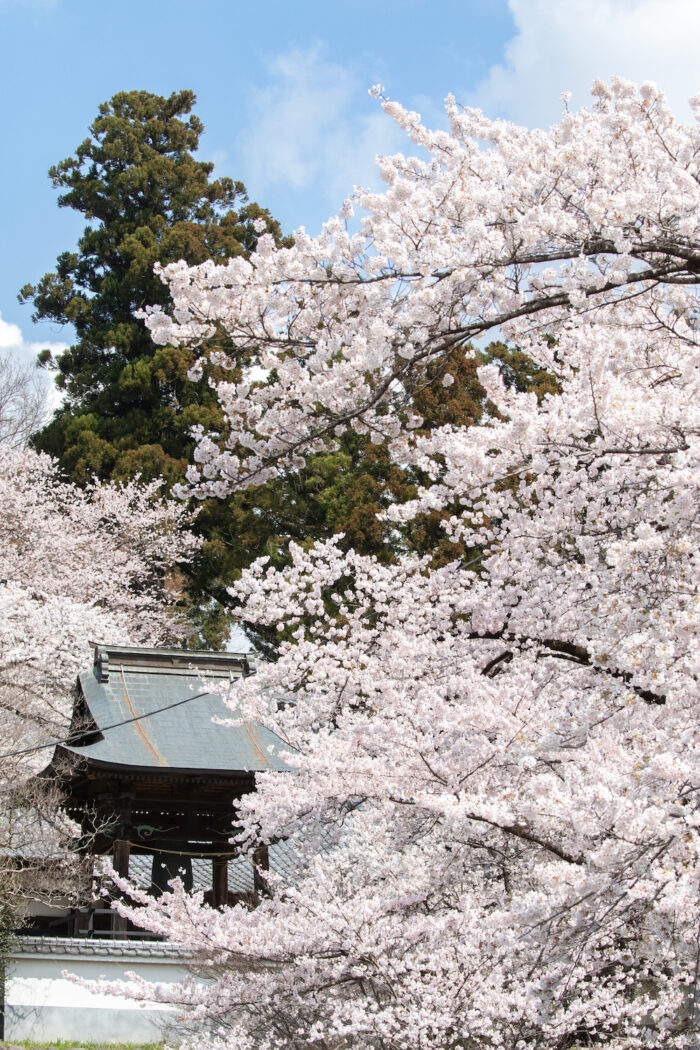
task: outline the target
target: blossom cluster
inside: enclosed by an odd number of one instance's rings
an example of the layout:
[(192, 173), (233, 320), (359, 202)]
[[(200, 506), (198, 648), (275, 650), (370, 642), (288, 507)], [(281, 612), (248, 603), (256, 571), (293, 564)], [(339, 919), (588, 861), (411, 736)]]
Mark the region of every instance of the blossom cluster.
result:
[[(305, 865), (293, 886), (268, 877), (269, 896), (255, 909), (212, 910), (175, 889), (137, 914), (148, 927), (184, 942), (216, 980), (206, 988), (142, 991), (187, 1004), (229, 1047), (481, 1048), (690, 1046), (697, 1040), (700, 744), (699, 646), (700, 362), (697, 320), (700, 265), (700, 126), (679, 126), (656, 87), (618, 81), (595, 87), (593, 107), (565, 115), (549, 132), (522, 129), (448, 102), (449, 131), (432, 131), (394, 102), (382, 102), (428, 159), (383, 158), (384, 193), (359, 192), (315, 239), (299, 230), (292, 248), (276, 249), (264, 235), (250, 260), (165, 268), (174, 308), (147, 317), (156, 341), (226, 341), (216, 360), (225, 368), (240, 354), (259, 369), (216, 389), (231, 426), (224, 437), (201, 432), (189, 480), (198, 495), (217, 496), (290, 470), (349, 426), (389, 444), (397, 462), (418, 467), (426, 481), (415, 500), (386, 512), (399, 522), (436, 508), (475, 556), (440, 568), (408, 555), (389, 567), (328, 542), (294, 549), (284, 570), (256, 563), (235, 587), (248, 619), (280, 628), (279, 658), (240, 685), (236, 710), (267, 724), (282, 739), (293, 774), (258, 776), (256, 794), (241, 801), (240, 818), (248, 838), (292, 841)], [(541, 398), (512, 386), (494, 364), (479, 372), (488, 399), (479, 424), (422, 431), (411, 398), (424, 382), (450, 383), (439, 362), (496, 329), (555, 378), (556, 391)], [(363, 210), (356, 233), (346, 226), (353, 207)]]
[[(185, 636), (185, 626), (175, 607), (175, 594), (167, 586), (166, 572), (189, 559), (197, 548), (196, 538), (185, 530), (186, 515), (182, 505), (157, 499), (157, 484), (90, 485), (82, 489), (61, 479), (55, 463), (47, 456), (5, 446), (0, 449), (0, 732), (0, 798), (0, 850), (5, 854), (40, 855), (48, 849), (25, 805), (14, 806), (18, 787), (27, 802), (27, 776), (49, 764), (53, 750), (24, 751), (65, 736), (70, 721), (75, 677), (89, 662), (89, 643), (167, 644)], [(44, 827), (54, 826), (57, 797), (53, 797)]]

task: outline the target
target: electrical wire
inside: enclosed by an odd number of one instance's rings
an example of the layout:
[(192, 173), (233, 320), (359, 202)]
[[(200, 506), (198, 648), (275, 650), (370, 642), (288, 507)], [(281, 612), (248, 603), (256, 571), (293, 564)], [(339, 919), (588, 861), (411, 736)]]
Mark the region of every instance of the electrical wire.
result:
[(92, 730), (88, 729), (82, 732), (74, 732), (65, 738), (51, 741), (41, 744), (0, 754), (0, 760), (17, 757), (53, 747), (74, 742), (82, 737), (93, 735), (97, 733), (102, 734), (110, 730), (134, 723), (155, 715), (183, 705), (191, 701), (211, 694), (207, 691), (190, 696), (155, 710), (103, 727)]

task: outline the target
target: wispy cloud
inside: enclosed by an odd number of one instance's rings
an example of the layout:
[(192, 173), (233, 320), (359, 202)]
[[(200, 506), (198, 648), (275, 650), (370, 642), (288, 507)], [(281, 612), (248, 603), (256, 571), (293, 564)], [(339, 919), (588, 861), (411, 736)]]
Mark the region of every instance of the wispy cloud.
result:
[(459, 100), (478, 104), (490, 115), (499, 114), (526, 125), (549, 126), (561, 115), (560, 95), (564, 90), (573, 92), (572, 104), (578, 106), (589, 102), (590, 88), (596, 78), (607, 80), (614, 74), (639, 82), (651, 79), (664, 89), (679, 119), (689, 119), (688, 98), (700, 92), (700, 75), (697, 62), (697, 47), (700, 36), (700, 2), (696, 0), (566, 0), (557, 4), (549, 0), (508, 0), (518, 33), (505, 46), (503, 62), (493, 66), (484, 80)]
[(5, 354), (11, 353), (28, 364), (33, 364), (38, 353), (43, 349), (48, 348), (53, 354), (58, 353), (67, 348), (68, 344), (64, 342), (30, 341), (26, 340), (19, 326), (13, 323), (5, 321), (0, 312), (0, 353)]
[(312, 188), (332, 207), (336, 207), (356, 184), (378, 186), (379, 178), (374, 160), (377, 154), (394, 152), (405, 147), (405, 137), (377, 105), (366, 98), (370, 82), (360, 70), (328, 61), (320, 44), (305, 50), (293, 50), (267, 62), (268, 82), (252, 99), (249, 118), (237, 144), (247, 173), (246, 180), (259, 193), (281, 182), (303, 192)]

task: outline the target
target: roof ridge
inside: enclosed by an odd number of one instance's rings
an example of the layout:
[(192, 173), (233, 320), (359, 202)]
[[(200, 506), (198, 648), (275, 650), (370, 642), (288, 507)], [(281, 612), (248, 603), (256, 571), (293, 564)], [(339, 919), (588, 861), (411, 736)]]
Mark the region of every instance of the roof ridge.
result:
[(236, 670), (240, 675), (247, 676), (250, 672), (249, 654), (202, 650), (138, 647), (92, 643), (94, 647), (94, 669), (99, 681), (107, 681), (111, 668), (123, 665), (136, 668), (143, 672), (154, 673), (166, 671), (205, 670), (221, 673)]

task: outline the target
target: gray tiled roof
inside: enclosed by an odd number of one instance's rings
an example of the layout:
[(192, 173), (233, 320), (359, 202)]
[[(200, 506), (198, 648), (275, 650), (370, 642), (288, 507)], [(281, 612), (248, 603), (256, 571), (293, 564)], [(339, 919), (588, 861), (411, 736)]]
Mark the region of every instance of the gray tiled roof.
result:
[(151, 941), (143, 939), (130, 941), (122, 940), (115, 941), (84, 938), (21, 936), (14, 939), (11, 950), (12, 954), (33, 954), (63, 956), (116, 956), (164, 958), (182, 958), (183, 949), (177, 944), (160, 941)]
[(281, 771), (289, 768), (277, 755), (282, 743), (271, 732), (253, 723), (224, 726), (215, 723), (212, 719), (235, 717), (218, 693), (207, 693), (202, 677), (224, 684), (235, 695), (236, 681), (248, 670), (246, 655), (238, 654), (97, 646), (93, 670), (79, 675), (79, 685), (92, 718), (99, 729), (188, 700), (172, 708), (117, 728), (107, 730), (102, 737), (82, 746), (66, 746), (67, 750), (102, 763), (178, 771), (195, 770), (231, 772)]
[[(299, 878), (303, 870), (303, 861), (293, 842), (281, 841), (268, 846), (269, 869), (282, 880), (285, 885), (293, 885)], [(254, 889), (253, 860), (250, 856), (241, 855), (230, 860), (228, 864), (228, 890), (233, 893), (253, 893)], [(129, 876), (146, 891), (150, 888), (153, 857), (147, 854), (138, 855), (132, 854), (130, 859)], [(207, 891), (212, 886), (212, 868), (210, 859), (194, 857), (191, 860), (192, 867), (193, 889)]]

